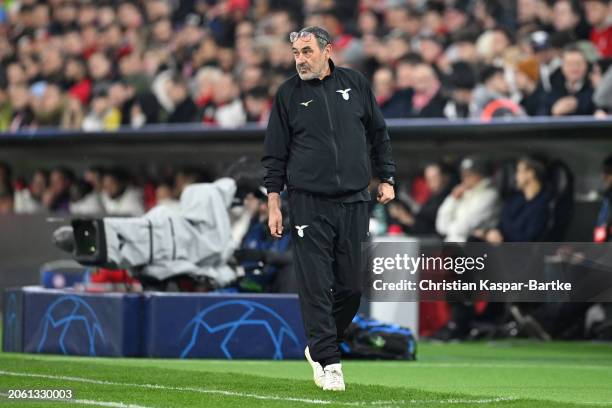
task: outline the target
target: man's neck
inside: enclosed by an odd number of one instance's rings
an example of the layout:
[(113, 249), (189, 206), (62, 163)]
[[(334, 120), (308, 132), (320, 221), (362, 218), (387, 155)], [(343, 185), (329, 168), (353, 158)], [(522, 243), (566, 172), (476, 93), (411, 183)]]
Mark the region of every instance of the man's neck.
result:
[(566, 86), (567, 90), (573, 93), (576, 93), (580, 91), (584, 85), (584, 80), (580, 79), (582, 80), (572, 81), (568, 81), (566, 82)]
[(329, 62), (329, 60), (327, 60), (326, 63), (326, 68), (323, 73), (319, 78), (320, 80), (324, 80), (323, 79), (331, 74), (331, 68)]
[(536, 182), (532, 182), (532, 183), (527, 184), (523, 190), (523, 193), (527, 201), (529, 201), (533, 199), (540, 192), (541, 188), (541, 187), (540, 183)]

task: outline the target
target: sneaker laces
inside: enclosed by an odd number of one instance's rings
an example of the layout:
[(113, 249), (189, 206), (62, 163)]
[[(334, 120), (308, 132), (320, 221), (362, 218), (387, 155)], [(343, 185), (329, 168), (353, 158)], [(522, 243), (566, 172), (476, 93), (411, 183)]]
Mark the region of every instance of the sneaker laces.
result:
[(332, 364), (325, 367), (324, 371), (326, 375), (326, 385), (334, 387), (335, 386), (340, 386), (344, 384), (343, 374), (341, 368), (340, 364)]

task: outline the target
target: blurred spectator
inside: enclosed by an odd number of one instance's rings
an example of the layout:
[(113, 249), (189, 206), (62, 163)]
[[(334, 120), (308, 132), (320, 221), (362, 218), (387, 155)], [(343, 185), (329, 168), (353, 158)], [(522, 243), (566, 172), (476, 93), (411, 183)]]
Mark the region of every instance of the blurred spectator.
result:
[(520, 96), (520, 104), (523, 110), (530, 116), (536, 116), (540, 110), (540, 106), (542, 102), (543, 94), (542, 88), (538, 86), (539, 82), (539, 64), (535, 58), (531, 58), (520, 61), (516, 67), (515, 76), (515, 84)]
[(468, 63), (462, 62), (457, 62), (452, 65), (452, 71), (449, 80), (450, 98), (444, 109), (445, 116), (450, 119), (464, 118), (468, 118), (472, 116), (473, 104), (473, 91), (476, 85), (476, 78), (473, 69)]
[(602, 203), (599, 212), (594, 230), (593, 238), (594, 242), (607, 242), (612, 241), (612, 155), (605, 158), (602, 164), (602, 185), (603, 183)]
[(545, 92), (550, 92), (554, 84), (556, 86), (563, 83), (562, 75), (560, 70), (561, 62), (560, 52), (559, 48), (552, 43), (549, 33), (542, 31), (538, 31), (530, 34), (530, 45), (533, 50), (535, 56), (539, 63), (540, 71), (539, 75), (542, 87)]
[(100, 167), (94, 167), (87, 168), (83, 174), (83, 179), (78, 181), (71, 190), (71, 197), (70, 212), (75, 214), (86, 215), (99, 215), (105, 212), (102, 200), (102, 185), (104, 170)]
[(373, 92), (377, 102), (385, 118), (406, 118), (410, 116), (411, 110), (411, 105), (412, 91), (407, 89), (396, 90), (396, 85), (393, 71), (389, 68), (385, 67), (381, 67), (375, 72), (373, 80)]
[(414, 93), (412, 97), (412, 116), (422, 118), (437, 118), (444, 117), (444, 108), (446, 104), (446, 100), (442, 94), (440, 82), (436, 73), (430, 65), (425, 63), (421, 63), (414, 68)]
[(591, 80), (595, 86), (596, 85), (593, 97), (593, 100), (596, 106), (600, 109), (603, 114), (612, 113), (612, 76), (611, 61), (609, 58), (604, 64), (597, 64), (593, 67), (593, 71), (591, 76)]
[(64, 167), (57, 167), (51, 171), (49, 178), (49, 185), (43, 194), (42, 198), (42, 202), (45, 208), (50, 211), (68, 212), (70, 203), (70, 189), (75, 179), (73, 171)]
[(178, 170), (175, 176), (174, 183), (174, 196), (180, 199), (180, 197), (185, 187), (191, 184), (198, 183), (202, 183), (211, 182), (214, 180), (213, 175), (208, 172), (207, 169), (202, 169), (197, 167), (189, 166), (184, 166)]
[(554, 29), (558, 32), (574, 32), (578, 39), (588, 39), (589, 33), (588, 25), (581, 17), (581, 11), (577, 2), (570, 0), (555, 0), (553, 8), (553, 21), (552, 21)]
[(293, 274), (290, 268), (292, 262), (290, 249), (291, 237), (288, 233), (280, 239), (274, 239), (271, 235), (267, 223), (268, 214), (267, 197), (263, 188), (252, 184), (244, 199), (244, 208), (252, 217), (247, 231), (243, 238), (239, 249), (235, 255), (241, 262), (246, 275), (237, 283), (241, 292), (295, 292), (295, 282), (292, 278)]
[(493, 186), (490, 179), (491, 172), (489, 164), (483, 159), (472, 157), (467, 157), (460, 164), (461, 176), (461, 183), (455, 187), (439, 208), (436, 221), (436, 228), (439, 234), (445, 237), (446, 242), (466, 242), (476, 229), (488, 229), (497, 225), (499, 213), (499, 199), (497, 191)]
[(175, 198), (172, 183), (168, 182), (162, 182), (157, 185), (155, 192), (156, 202), (156, 206), (163, 206), (170, 209), (179, 211), (178, 210), (180, 207), (180, 202)]
[(601, 56), (607, 58), (612, 57), (612, 6), (609, 0), (586, 0), (583, 2), (585, 10), (586, 18), (588, 22), (592, 27), (590, 34), (590, 40), (597, 48)]
[(192, 122), (196, 117), (199, 110), (189, 94), (186, 82), (182, 78), (174, 76), (166, 84), (166, 91), (174, 107), (174, 109), (168, 117), (168, 123), (183, 123)]
[(38, 126), (51, 126), (56, 127), (60, 125), (63, 114), (64, 106), (64, 102), (61, 91), (58, 85), (51, 83), (47, 83), (42, 94), (39, 98), (34, 98), (33, 102), (34, 120)]
[(104, 209), (101, 194), (95, 190), (92, 184), (85, 180), (78, 180), (71, 186), (70, 195), (70, 213), (80, 215), (100, 215), (104, 214)]
[(523, 114), (523, 112), (519, 105), (509, 99), (509, 95), (510, 89), (503, 68), (495, 66), (486, 66), (481, 73), (481, 84), (474, 90), (474, 106), (473, 115), (487, 120), (496, 117), (519, 116)]
[(48, 186), (49, 177), (47, 172), (41, 169), (39, 169), (34, 173), (28, 186), (15, 192), (15, 212), (28, 214), (37, 213), (45, 211), (45, 207), (43, 203), (43, 196)]
[(82, 128), (86, 131), (91, 131), (114, 130), (120, 126), (121, 122), (121, 111), (112, 105), (109, 95), (109, 90), (106, 84), (98, 84), (94, 89), (94, 93), (91, 104), (91, 109), (84, 118)]
[(204, 108), (204, 122), (218, 125), (222, 127), (230, 128), (239, 126), (244, 124), (246, 120), (246, 115), (242, 104), (238, 97), (238, 89), (231, 75), (229, 74), (222, 74), (213, 86), (213, 95), (211, 100)]
[(592, 115), (595, 111), (595, 106), (593, 102), (593, 90), (588, 73), (588, 63), (586, 58), (580, 48), (573, 46), (565, 49), (563, 53), (562, 64), (561, 70), (563, 75), (564, 83), (563, 87), (555, 87), (545, 95), (545, 99), (542, 108), (543, 113), (547, 115), (559, 116), (572, 115)]
[(475, 236), (491, 243), (510, 242), (529, 242), (538, 241), (542, 239), (549, 220), (551, 193), (546, 184), (546, 178), (547, 170), (545, 161), (535, 156), (524, 156), (517, 161), (515, 179), (518, 191), (505, 202), (501, 213), (499, 227), (488, 230), (479, 230), (474, 233)]
[(0, 188), (7, 189), (11, 187), (12, 187), (12, 169), (10, 165), (8, 163), (0, 162)]
[(11, 188), (0, 187), (0, 215), (11, 214), (13, 213), (13, 192)]
[(257, 86), (246, 91), (244, 99), (244, 106), (246, 113), (247, 122), (253, 122), (263, 124), (267, 123), (271, 107), (271, 102), (266, 88)]
[(430, 196), (420, 209), (414, 213), (405, 205), (398, 201), (391, 202), (388, 209), (389, 215), (400, 223), (404, 232), (408, 234), (436, 234), (436, 221), (439, 208), (450, 192), (453, 186), (451, 170), (444, 163), (433, 163), (426, 166), (424, 170), (424, 175), (427, 186), (430, 192)]
[(14, 85), (9, 88), (9, 96), (11, 103), (12, 115), (12, 119), (9, 126), (9, 131), (16, 131), (34, 124), (34, 115), (30, 103), (30, 95), (28, 89), (23, 85)]
[(0, 75), (0, 132), (4, 132), (8, 130), (11, 122), (12, 116), (12, 109), (9, 97), (7, 90), (7, 86), (3, 78)]
[(144, 207), (142, 193), (137, 189), (129, 185), (129, 176), (125, 170), (119, 168), (115, 168), (106, 171), (102, 180), (102, 201), (105, 212), (109, 215), (138, 216), (144, 214)]

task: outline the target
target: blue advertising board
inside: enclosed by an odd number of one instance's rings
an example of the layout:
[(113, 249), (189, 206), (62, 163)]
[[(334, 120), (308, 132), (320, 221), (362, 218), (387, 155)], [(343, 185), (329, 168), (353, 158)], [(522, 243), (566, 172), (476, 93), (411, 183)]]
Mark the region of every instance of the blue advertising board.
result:
[(141, 339), (141, 312), (143, 299), (141, 295), (123, 294), (79, 294), (60, 290), (30, 289), (26, 288), (23, 293), (25, 314), (23, 336), (24, 351), (31, 353), (44, 353), (95, 356), (139, 356), (142, 350)]
[(21, 289), (10, 289), (5, 292), (3, 308), (3, 328), (2, 349), (6, 352), (23, 352), (23, 293)]
[(154, 293), (147, 296), (145, 311), (146, 327), (145, 331), (146, 345), (145, 355), (149, 357), (182, 358), (258, 359), (280, 359), (303, 358), (303, 351), (306, 343), (298, 299), (296, 295), (177, 294)]
[(183, 358), (262, 359), (301, 359), (306, 342), (297, 295), (193, 294), (152, 293), (136, 294), (106, 293), (101, 294), (79, 293), (73, 291), (27, 287), (7, 291), (4, 298), (3, 329), (3, 351), (69, 355)]

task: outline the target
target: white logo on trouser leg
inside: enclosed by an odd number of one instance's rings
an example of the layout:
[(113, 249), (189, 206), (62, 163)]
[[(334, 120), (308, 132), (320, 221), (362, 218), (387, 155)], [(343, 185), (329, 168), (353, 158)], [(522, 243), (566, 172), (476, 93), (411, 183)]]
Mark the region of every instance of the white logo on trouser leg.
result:
[(297, 229), (297, 233), (299, 237), (304, 237), (304, 232), (303, 230), (308, 227), (308, 225), (304, 225), (300, 226), (296, 225), (295, 228)]

